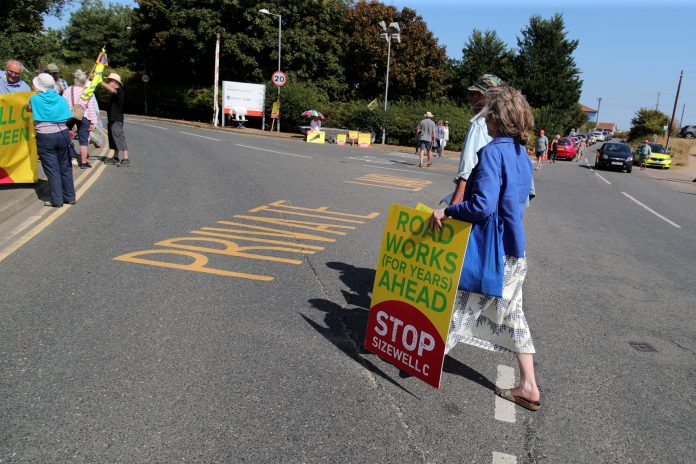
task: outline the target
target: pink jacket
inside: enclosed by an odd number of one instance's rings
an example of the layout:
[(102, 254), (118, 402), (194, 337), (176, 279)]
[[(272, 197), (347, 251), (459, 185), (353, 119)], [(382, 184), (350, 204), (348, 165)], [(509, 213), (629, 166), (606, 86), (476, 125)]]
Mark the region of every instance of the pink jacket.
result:
[(85, 102), (80, 97), (84, 89), (83, 87), (71, 86), (64, 91), (62, 96), (67, 102), (72, 111), (73, 101), (79, 105), (85, 107), (85, 117), (90, 120), (91, 124), (94, 125), (98, 117), (96, 113), (95, 101), (95, 97), (92, 95), (85, 105)]

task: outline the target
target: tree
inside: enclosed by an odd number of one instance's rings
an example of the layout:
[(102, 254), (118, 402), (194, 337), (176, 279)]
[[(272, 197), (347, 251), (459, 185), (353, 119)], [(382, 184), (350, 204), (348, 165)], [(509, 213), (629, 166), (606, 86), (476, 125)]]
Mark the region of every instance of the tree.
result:
[(628, 139), (630, 141), (648, 136), (654, 134), (661, 134), (663, 131), (663, 127), (669, 125), (669, 119), (667, 115), (657, 110), (643, 108), (637, 111), (631, 122), (632, 127), (629, 132)]
[(82, 0), (81, 8), (71, 14), (68, 24), (64, 30), (64, 41), (66, 52), (66, 60), (74, 64), (93, 61), (103, 46), (106, 45), (110, 66), (121, 67), (136, 65), (135, 56), (135, 45), (131, 31), (131, 18), (132, 10), (128, 6), (111, 4), (107, 6), (100, 0)]
[(546, 20), (536, 15), (531, 17), (528, 26), (522, 30), (522, 36), (517, 39), (518, 50), (514, 61), (515, 73), (512, 83), (524, 93), (530, 105), (535, 108), (543, 109), (556, 128), (563, 133), (571, 126), (571, 115), (580, 98), (582, 81), (579, 77), (580, 72), (573, 57), (573, 53), (579, 45), (579, 40), (568, 40), (562, 15), (557, 13), (550, 19)]
[(445, 95), (445, 77), (446, 61), (445, 48), (440, 46), (425, 22), (413, 9), (405, 8), (400, 11), (395, 8), (375, 1), (369, 2), (360, 0), (349, 11), (346, 73), (349, 85), (358, 97), (370, 100), (384, 95), (386, 74), (388, 44), (380, 37), (381, 29), (378, 23), (384, 20), (387, 24), (398, 21), (401, 31), (401, 43), (392, 43), (391, 52), (389, 90), (389, 98), (396, 100), (402, 98), (435, 99)]
[(45, 58), (51, 59), (62, 54), (62, 47), (59, 34), (55, 31), (43, 31), (43, 15), (48, 14), (59, 15), (68, 0), (3, 0), (0, 10), (0, 61), (4, 62), (9, 59), (18, 59), (31, 68), (35, 68)]
[(468, 89), (482, 74), (494, 74), (508, 82), (514, 74), (513, 62), (515, 53), (499, 37), (495, 31), (489, 30), (482, 32), (475, 28), (462, 50), (462, 58), (457, 70), (455, 80), (452, 84), (451, 95), (459, 101), (465, 101), (468, 94)]

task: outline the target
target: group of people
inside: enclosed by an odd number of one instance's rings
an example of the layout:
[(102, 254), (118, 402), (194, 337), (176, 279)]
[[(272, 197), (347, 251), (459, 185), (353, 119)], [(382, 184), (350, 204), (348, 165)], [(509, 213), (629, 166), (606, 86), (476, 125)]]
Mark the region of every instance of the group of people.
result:
[[(31, 87), (22, 80), (23, 64), (16, 60), (11, 60), (6, 63), (5, 72), (0, 72), (0, 93), (35, 92), (29, 99), (27, 111), (32, 113), (38, 154), (50, 188), (50, 200), (45, 202), (46, 206), (61, 207), (66, 203), (75, 205), (76, 201), (71, 159), (74, 150), (70, 136), (70, 127), (76, 128), (80, 149), (78, 166), (83, 169), (91, 168), (88, 158), (89, 135), (98, 120), (98, 108), (94, 95), (85, 101), (81, 97), (87, 83), (88, 77), (84, 71), (78, 69), (74, 74), (74, 81), (71, 87), (60, 77), (59, 68), (53, 63), (49, 64), (44, 71), (33, 78)], [(121, 79), (118, 74), (112, 73), (99, 84), (111, 94), (107, 107), (109, 148), (116, 150), (111, 163), (126, 166), (130, 165), (125, 137), (123, 130), (123, 113), (124, 93)], [(119, 153), (123, 156), (119, 160)]]
[(502, 237), (504, 268), (501, 297), (477, 293), (460, 284), (447, 340), (446, 351), (450, 352), (459, 342), (498, 352), (511, 352), (515, 354), (520, 372), (519, 383), (511, 389), (496, 388), (495, 395), (535, 412), (541, 408), (540, 394), (536, 381), (533, 357), (535, 350), (533, 341), (523, 309), (522, 289), (527, 271), (526, 246), (523, 218), (529, 200), (535, 196), (532, 163), (525, 148), (534, 123), (530, 106), (520, 91), (509, 86), (496, 76), (486, 73), (469, 90), (469, 100), (476, 114), (472, 119), (461, 154), (458, 174), (454, 180), (455, 187), (446, 207), (437, 209), (431, 215), (429, 227), (440, 230), (443, 221), (457, 219), (472, 223), (471, 237), (493, 217), (496, 227), (502, 224)]
[[(542, 161), (546, 158), (548, 159), (549, 163), (556, 163), (559, 142), (561, 138), (560, 134), (556, 134), (550, 141), (545, 134), (545, 130), (541, 129), (536, 139), (535, 144), (534, 152), (536, 160), (535, 170), (541, 171), (543, 167)], [(586, 139), (581, 139), (578, 143), (578, 152), (575, 161), (580, 163), (587, 155), (587, 151), (588, 145)], [(569, 137), (574, 137), (576, 133), (576, 129), (571, 129)]]
[(433, 120), (433, 114), (429, 111), (424, 114), (424, 119), (419, 122), (416, 129), (416, 141), (417, 139), (416, 152), (419, 157), (419, 167), (423, 167), (424, 158), (427, 156), (427, 167), (432, 166), (433, 150), (436, 157), (442, 157), (445, 148), (449, 139), (449, 121), (438, 120), (437, 125)]

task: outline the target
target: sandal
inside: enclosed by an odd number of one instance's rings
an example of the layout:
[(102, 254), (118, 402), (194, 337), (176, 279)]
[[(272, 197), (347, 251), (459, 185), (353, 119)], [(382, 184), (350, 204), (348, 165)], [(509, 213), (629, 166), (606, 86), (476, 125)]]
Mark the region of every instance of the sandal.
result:
[(523, 397), (513, 395), (509, 389), (505, 389), (495, 388), (495, 394), (500, 397), (504, 399), (514, 403), (522, 407), (531, 411), (538, 411), (541, 407), (540, 402), (536, 401), (529, 400)]
[(431, 167), (432, 166), (432, 162), (428, 162), (430, 163), (427, 163), (427, 167)]

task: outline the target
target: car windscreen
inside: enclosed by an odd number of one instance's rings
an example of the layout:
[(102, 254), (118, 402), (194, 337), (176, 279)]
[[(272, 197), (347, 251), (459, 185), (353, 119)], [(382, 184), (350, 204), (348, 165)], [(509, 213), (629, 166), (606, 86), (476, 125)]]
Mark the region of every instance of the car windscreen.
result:
[(666, 154), (666, 152), (663, 146), (659, 144), (649, 144), (651, 148), (651, 152), (653, 153)]
[(571, 145), (571, 141), (570, 140), (562, 139), (558, 142), (559, 147), (560, 146), (566, 146)]
[(615, 144), (605, 144), (603, 148), (604, 153), (609, 154), (630, 154), (630, 149), (628, 145), (620, 144)]

